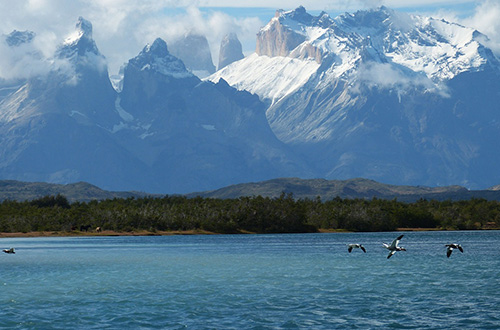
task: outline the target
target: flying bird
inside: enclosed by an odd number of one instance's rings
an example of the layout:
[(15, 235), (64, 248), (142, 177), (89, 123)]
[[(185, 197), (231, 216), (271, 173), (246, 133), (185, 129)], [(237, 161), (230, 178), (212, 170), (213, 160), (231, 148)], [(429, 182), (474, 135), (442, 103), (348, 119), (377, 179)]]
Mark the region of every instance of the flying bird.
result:
[(6, 253), (11, 254), (15, 254), (15, 252), (14, 248), (10, 248), (8, 249), (4, 249), (3, 252)]
[(363, 245), (359, 244), (348, 244), (348, 252), (351, 253), (354, 248), (359, 248), (364, 252), (366, 253), (366, 250)]
[(382, 245), (390, 251), (388, 257), (387, 255), (387, 259), (388, 259), (394, 254), (398, 251), (406, 251), (406, 249), (402, 247), (397, 246), (404, 235), (401, 235), (392, 241), (391, 245), (389, 245), (385, 243)]
[(444, 245), (447, 247), (447, 257), (449, 258), (451, 256), (452, 252), (454, 249), (458, 249), (459, 251), (463, 253), (463, 249), (460, 244), (456, 244), (452, 243), (454, 244), (448, 244)]

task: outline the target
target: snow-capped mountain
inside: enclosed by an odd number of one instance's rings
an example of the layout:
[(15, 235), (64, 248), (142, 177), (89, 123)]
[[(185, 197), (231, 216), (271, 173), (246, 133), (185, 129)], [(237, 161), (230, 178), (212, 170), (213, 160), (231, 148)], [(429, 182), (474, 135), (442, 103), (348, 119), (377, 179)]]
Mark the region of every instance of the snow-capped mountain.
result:
[[(300, 88), (314, 75), (322, 75), (321, 79), (326, 84), (333, 79), (355, 80), (384, 85), (376, 70), (384, 71), (389, 68), (393, 81), (386, 79), (388, 84), (404, 83), (405, 79), (431, 90), (435, 88), (446, 88), (438, 83), (451, 79), (461, 72), (477, 71), (489, 63), (498, 67), (498, 60), (484, 44), (488, 37), (473, 29), (441, 20), (398, 12), (385, 7), (375, 10), (359, 11), (353, 14), (343, 14), (333, 20), (324, 12), (317, 16), (313, 16), (307, 13), (303, 6), (293, 11), (278, 10), (275, 16), (258, 34), (255, 54), (231, 67), (217, 73), (209, 78), (216, 81), (221, 76), (232, 85), (255, 92), (265, 99), (271, 98), (274, 102)], [(263, 67), (267, 70), (273, 70), (284, 79), (297, 81), (294, 89), (287, 88), (288, 85), (276, 84), (273, 77), (268, 77), (258, 86), (252, 83), (246, 83), (253, 77), (247, 77), (245, 69), (250, 66), (258, 70)], [(299, 74), (289, 67), (293, 68), (308, 66), (308, 70), (301, 70)], [(302, 61), (285, 61), (281, 57), (299, 59)], [(267, 62), (260, 57), (272, 57), (272, 61)], [(368, 77), (360, 76), (361, 69), (363, 74), (367, 73)], [(308, 62), (317, 62), (316, 67)]]
[[(211, 189), (216, 186), (227, 185), (240, 180), (259, 180), (264, 177), (272, 177), (285, 173), (289, 175), (299, 172), (306, 173), (300, 159), (293, 157), (284, 144), (277, 140), (270, 128), (265, 116), (265, 107), (256, 96), (243, 91), (239, 92), (221, 80), (216, 84), (201, 81), (185, 69), (181, 61), (169, 53), (166, 43), (158, 38), (151, 46), (146, 46), (138, 56), (130, 60), (124, 70), (123, 90), (120, 94), (119, 108), (128, 116), (121, 116), (124, 120), (123, 131), (117, 134), (132, 133), (137, 137), (134, 143), (142, 147), (138, 148), (127, 142), (127, 147), (150, 166), (150, 170), (159, 185), (166, 184), (178, 191), (193, 191), (201, 189)], [(160, 185), (155, 191), (162, 190)]]
[[(11, 34), (9, 47), (19, 53), (18, 47), (27, 47), (29, 61), (37, 59), (36, 75), (14, 77), (0, 86), (0, 178), (63, 183), (86, 181), (109, 190), (137, 190), (155, 193), (180, 193), (213, 189), (237, 183), (285, 177), (340, 179), (363, 177), (387, 183), (436, 186), (458, 184), (474, 188), (490, 187), (500, 182), (498, 142), (500, 138), (500, 63), (488, 46), (487, 37), (475, 30), (446, 21), (400, 13), (384, 7), (331, 18), (325, 13), (312, 17), (302, 6), (293, 11), (279, 11), (258, 34), (256, 53), (230, 64), (206, 80), (200, 80), (184, 61), (175, 55), (161, 38), (149, 44), (123, 67), (123, 79), (117, 92), (110, 82), (105, 59), (92, 37), (92, 24), (80, 17), (73, 35), (63, 41), (52, 58), (36, 58), (42, 54), (29, 53), (34, 34), (29, 32)], [(12, 67), (30, 63), (22, 56)]]
[(89, 21), (79, 18), (74, 35), (61, 44), (54, 58), (50, 59), (53, 68), (50, 72), (32, 77), (24, 84), (0, 102), (0, 176), (27, 181), (44, 181), (65, 183), (86, 180), (112, 187), (111, 182), (124, 182), (115, 188), (124, 188), (133, 183), (138, 184), (132, 172), (146, 169), (113, 139), (110, 130), (120, 118), (114, 109), (116, 93), (110, 84), (103, 56), (99, 52), (92, 38), (92, 27)]
[(272, 132), (265, 116), (265, 106), (256, 95), (234, 89), (222, 80), (216, 84), (202, 81), (187, 69), (181, 60), (170, 53), (165, 42), (159, 38), (147, 46), (124, 66), (123, 88), (120, 93), (116, 92), (109, 79), (105, 60), (92, 37), (92, 24), (80, 17), (74, 33), (61, 44), (53, 58), (47, 59), (52, 67), (48, 73), (35, 76), (8, 94), (0, 103), (0, 177), (28, 181), (43, 181), (59, 183), (86, 181), (111, 190), (136, 190), (161, 193), (180, 193), (212, 189), (237, 182), (268, 179), (283, 174), (307, 173), (300, 159), (294, 157)]
[(286, 12), (280, 10), (258, 34), (256, 53), (223, 69), (210, 77), (213, 82), (222, 78), (234, 87), (256, 93), (268, 104), (267, 117), (273, 130), (280, 140), (292, 146), (309, 160), (317, 176), (333, 179), (341, 179), (361, 176), (392, 183), (440, 185), (460, 184), (472, 187), (486, 187), (500, 180), (500, 174), (492, 165), (500, 161), (500, 154), (495, 149), (495, 141), (500, 138), (500, 72), (498, 59), (487, 46), (487, 37), (476, 30), (442, 20), (400, 13), (385, 7), (348, 14), (332, 18), (325, 13), (315, 16), (309, 15), (302, 6), (295, 10)]

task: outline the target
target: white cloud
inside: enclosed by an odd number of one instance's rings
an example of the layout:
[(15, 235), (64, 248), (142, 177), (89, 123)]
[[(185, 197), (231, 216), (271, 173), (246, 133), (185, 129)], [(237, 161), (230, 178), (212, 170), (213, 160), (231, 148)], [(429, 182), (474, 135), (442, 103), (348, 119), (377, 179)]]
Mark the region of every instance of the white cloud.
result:
[[(116, 73), (121, 65), (138, 54), (143, 47), (159, 36), (168, 41), (191, 29), (205, 34), (211, 47), (214, 64), (216, 64), (220, 41), (227, 32), (237, 33), (246, 54), (253, 52), (255, 45), (256, 33), (273, 16), (276, 9), (281, 8), (288, 10), (303, 4), (308, 11), (323, 10), (334, 14), (346, 11), (353, 11), (383, 4), (395, 8), (420, 8), (424, 11), (426, 5), (432, 5), (435, 9), (435, 0), (318, 0), (305, 2), (301, 0), (266, 0), (244, 1), (222, 0), (75, 0), (19, 0), (15, 1), (0, 1), (0, 34), (8, 34), (14, 29), (35, 31), (37, 36), (32, 46), (47, 58), (72, 31), (79, 15), (92, 22), (94, 31), (93, 36), (102, 54), (106, 56), (111, 74)], [(498, 1), (489, 0), (480, 2), (475, 11), (468, 19), (462, 19), (463, 24), (472, 24), (495, 41), (492, 45), (498, 45), (499, 33), (499, 21), (494, 19), (500, 15)], [(0, 50), (0, 64), (12, 64), (17, 55), (11, 54), (2, 46)], [(474, 0), (443, 0), (439, 3), (448, 7), (462, 3), (470, 3)], [(239, 10), (237, 17), (226, 14), (235, 12), (235, 8), (248, 8)], [(0, 69), (0, 76), (7, 74), (5, 69)], [(228, 6), (234, 10), (226, 10)]]
[(488, 46), (493, 49), (496, 53), (500, 55), (500, 2), (496, 1), (489, 0), (485, 1), (476, 7), (474, 15), (461, 21), (464, 25), (473, 27), (487, 36), (491, 40), (488, 42)]
[(30, 77), (48, 72), (51, 64), (44, 60), (43, 54), (37, 49), (33, 43), (27, 43), (16, 46), (10, 47), (4, 42), (0, 42), (0, 77), (7, 80), (16, 79), (26, 79)]
[[(402, 8), (417, 7), (436, 6), (436, 0), (316, 0), (312, 1), (296, 0), (263, 0), (245, 1), (223, 0), (201, 0), (197, 2), (199, 6), (208, 7), (229, 7), (252, 8), (292, 9), (302, 5), (309, 10), (322, 10), (349, 11), (374, 7), (385, 5), (392, 8)], [(443, 6), (452, 6), (464, 3), (471, 3), (475, 0), (442, 0), (438, 3)]]
[[(193, 5), (196, 1), (168, 0), (148, 0), (144, 1), (126, 0), (22, 0), (13, 2), (7, 1), (0, 2), (0, 34), (6, 35), (15, 30), (29, 30), (37, 33), (33, 46), (46, 57), (50, 57), (58, 45), (70, 34), (74, 31), (74, 26), (78, 17), (82, 16), (93, 23), (93, 36), (101, 53), (107, 57), (111, 74), (116, 73), (121, 65), (138, 54), (143, 47), (159, 36), (169, 41), (188, 31), (197, 31), (206, 35), (209, 41), (215, 62), (220, 42), (226, 33), (235, 32), (243, 43), (254, 43), (257, 31), (264, 23), (254, 16), (236, 18), (219, 11), (201, 11)], [(0, 63), (11, 64), (14, 59), (20, 56), (13, 56), (5, 46), (0, 51)], [(0, 71), (0, 78), (8, 73)]]
[(431, 81), (428, 77), (423, 74), (417, 74), (410, 76), (406, 73), (402, 72), (403, 68), (399, 69), (395, 66), (387, 63), (382, 63), (370, 62), (360, 67), (357, 73), (356, 80), (358, 85), (354, 86), (354, 89), (360, 89), (360, 83), (369, 87), (370, 88), (378, 88), (397, 91), (398, 95), (403, 94), (409, 90), (416, 88), (439, 94), (444, 97), (448, 97), (449, 96), (445, 85), (437, 85)]
[(487, 36), (489, 40), (483, 42), (497, 54), (497, 56), (500, 56), (500, 1), (492, 0), (485, 0), (481, 1), (477, 1), (477, 5), (470, 14), (464, 17), (457, 12), (449, 9), (445, 10), (439, 10), (432, 15), (437, 18), (443, 18), (450, 22), (455, 22), (465, 26), (473, 28)]

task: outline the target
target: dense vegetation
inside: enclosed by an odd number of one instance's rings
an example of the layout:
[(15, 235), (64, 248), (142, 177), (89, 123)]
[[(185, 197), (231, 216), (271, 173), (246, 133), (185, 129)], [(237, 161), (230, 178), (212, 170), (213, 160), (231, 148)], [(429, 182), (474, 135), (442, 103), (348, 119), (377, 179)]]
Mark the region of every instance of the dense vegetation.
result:
[(111, 230), (120, 232), (137, 230), (155, 232), (160, 231), (203, 230), (221, 233), (237, 233), (241, 232), (274, 233), (312, 232), (322, 229), (329, 229), (357, 231), (391, 231), (400, 228), (482, 229), (500, 227), (500, 202), (481, 199), (473, 199), (465, 201), (439, 201), (422, 199), (414, 203), (407, 203), (394, 200), (371, 199), (373, 200), (336, 198), (328, 201), (318, 199), (294, 199), (291, 194), (282, 194), (279, 198), (259, 197), (243, 197), (235, 199), (190, 198), (179, 196), (168, 196), (160, 198), (146, 197), (70, 203), (63, 195), (48, 196), (30, 201), (3, 201), (0, 205), (0, 232), (17, 232), (50, 231), (71, 232), (100, 227), (104, 230)]

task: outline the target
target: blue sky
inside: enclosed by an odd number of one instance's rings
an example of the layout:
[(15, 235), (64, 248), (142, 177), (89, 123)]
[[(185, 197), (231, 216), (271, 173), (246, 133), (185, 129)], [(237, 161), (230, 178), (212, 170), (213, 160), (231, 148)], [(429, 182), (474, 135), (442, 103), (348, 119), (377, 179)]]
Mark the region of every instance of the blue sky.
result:
[[(30, 30), (37, 33), (35, 47), (48, 58), (63, 40), (72, 32), (78, 17), (82, 16), (92, 22), (94, 30), (93, 35), (99, 49), (107, 57), (110, 73), (116, 73), (121, 65), (138, 54), (145, 45), (159, 36), (169, 42), (189, 31), (197, 31), (206, 35), (210, 43), (214, 63), (217, 64), (217, 57), (220, 41), (228, 32), (235, 32), (243, 44), (245, 55), (254, 51), (256, 34), (273, 16), (277, 9), (291, 10), (302, 4), (312, 15), (324, 11), (334, 17), (341, 13), (367, 9), (384, 5), (397, 10), (445, 19), (478, 29), (500, 44), (500, 0), (320, 0), (310, 1), (258, 0), (252, 1), (230, 0), (97, 0), (19, 0), (15, 1), (0, 1), (0, 34), (7, 34), (14, 30)], [(5, 74), (1, 68), (10, 68), (13, 55), (0, 44), (0, 78)]]
[[(446, 11), (453, 12), (458, 16), (463, 17), (469, 16), (473, 13), (479, 2), (477, 1), (433, 1), (426, 4), (424, 0), (419, 4), (414, 1), (406, 1), (402, 0), (389, 4), (387, 4), (382, 1), (372, 1), (372, 6), (369, 1), (359, 2), (347, 5), (343, 4), (333, 5), (334, 1), (330, 6), (316, 6), (310, 1), (297, 2), (298, 4), (304, 6), (310, 14), (317, 15), (323, 10), (333, 17), (345, 12), (351, 12), (384, 5), (394, 9), (410, 13), (422, 14)], [(205, 12), (221, 11), (235, 17), (244, 17), (253, 16), (258, 17), (262, 20), (268, 20), (270, 16), (278, 9), (290, 10), (298, 6), (285, 5), (285, 7), (283, 2), (282, 6), (274, 7), (248, 7), (198, 7)]]

